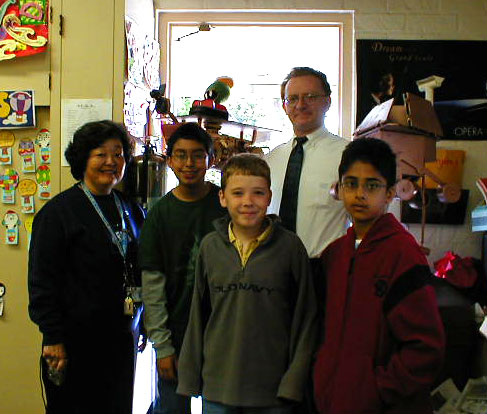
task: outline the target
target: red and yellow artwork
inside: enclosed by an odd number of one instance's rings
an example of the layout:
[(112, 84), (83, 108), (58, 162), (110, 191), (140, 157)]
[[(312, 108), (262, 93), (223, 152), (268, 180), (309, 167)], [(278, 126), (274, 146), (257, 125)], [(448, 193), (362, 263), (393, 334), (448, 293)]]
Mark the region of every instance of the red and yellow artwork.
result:
[(27, 56), (45, 51), (47, 47), (48, 37), (48, 0), (0, 0), (0, 61), (13, 59), (17, 57)]

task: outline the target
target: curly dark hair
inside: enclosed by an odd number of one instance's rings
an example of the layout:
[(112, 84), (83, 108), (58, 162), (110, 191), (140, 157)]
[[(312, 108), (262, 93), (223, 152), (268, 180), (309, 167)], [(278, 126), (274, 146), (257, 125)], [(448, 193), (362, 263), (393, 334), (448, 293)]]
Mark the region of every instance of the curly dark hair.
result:
[(89, 155), (92, 150), (101, 146), (106, 141), (112, 139), (119, 139), (122, 144), (125, 163), (128, 164), (131, 158), (133, 149), (133, 143), (122, 124), (116, 123), (110, 120), (103, 120), (101, 121), (88, 122), (75, 131), (72, 141), (68, 145), (65, 151), (65, 156), (70, 166), (72, 175), (77, 180), (82, 180), (84, 176)]
[(284, 100), (285, 96), (285, 88), (290, 79), (295, 77), (306, 76), (314, 76), (319, 79), (323, 87), (326, 96), (331, 96), (331, 89), (327, 79), (326, 75), (320, 71), (314, 69), (309, 67), (294, 67), (281, 84), (281, 99)]

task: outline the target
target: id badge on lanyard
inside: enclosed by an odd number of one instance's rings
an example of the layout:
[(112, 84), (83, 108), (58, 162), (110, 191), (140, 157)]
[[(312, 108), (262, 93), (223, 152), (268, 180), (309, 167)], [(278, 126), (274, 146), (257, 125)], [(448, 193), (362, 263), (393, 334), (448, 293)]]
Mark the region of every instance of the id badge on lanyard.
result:
[(112, 242), (116, 245), (124, 264), (124, 283), (126, 296), (124, 300), (123, 310), (125, 315), (130, 316), (134, 316), (134, 292), (138, 290), (130, 277), (126, 260), (126, 256), (128, 247), (128, 235), (126, 232), (126, 224), (121, 203), (117, 195), (114, 194), (115, 203), (121, 219), (122, 225), (122, 232), (120, 232), (120, 236), (116, 234), (101, 210), (98, 204), (89, 190), (83, 182), (81, 182), (80, 186), (89, 200), (106, 227), (110, 235)]

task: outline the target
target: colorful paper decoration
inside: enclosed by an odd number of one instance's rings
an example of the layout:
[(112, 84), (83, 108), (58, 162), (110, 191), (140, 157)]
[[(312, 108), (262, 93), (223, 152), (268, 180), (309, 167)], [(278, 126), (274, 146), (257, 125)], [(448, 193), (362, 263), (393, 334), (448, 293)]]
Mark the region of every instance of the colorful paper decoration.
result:
[(127, 46), (127, 71), (128, 81), (137, 86), (144, 86), (143, 65), (143, 45), (144, 39), (143, 32), (133, 20), (126, 16), (125, 19), (125, 23)]
[(149, 92), (143, 88), (138, 87), (129, 82), (127, 82), (124, 89), (124, 124), (128, 132), (133, 136), (141, 138), (146, 136), (147, 111), (149, 104), (147, 97)]
[(12, 132), (8, 131), (0, 131), (0, 165), (12, 165), (12, 147), (15, 141), (15, 136)]
[(18, 184), (19, 180), (19, 176), (16, 170), (9, 168), (5, 169), (4, 173), (0, 175), (0, 187), (2, 190), (2, 203), (7, 204), (15, 204), (15, 190)]
[(22, 162), (22, 167), (21, 171), (24, 173), (36, 173), (35, 152), (34, 142), (30, 139), (21, 139), (19, 143), (18, 152), (21, 158)]
[(153, 108), (149, 108), (149, 104), (152, 100), (148, 97), (151, 90), (159, 88), (160, 84), (159, 66), (160, 48), (159, 43), (148, 35), (130, 18), (126, 16), (125, 23), (127, 46), (127, 80), (124, 90), (124, 123), (129, 133), (135, 137), (141, 138), (145, 138), (147, 134), (147, 129), (151, 125), (145, 125), (149, 122), (147, 111), (149, 110), (153, 114), (151, 122), (157, 126), (153, 130), (161, 131), (161, 122), (159, 114)]
[(13, 59), (17, 57), (27, 56), (45, 51), (47, 47), (48, 35), (48, 0), (5, 0), (0, 6), (0, 61)]
[(26, 231), (27, 235), (28, 249), (30, 248), (30, 242), (31, 238), (32, 228), (34, 217), (33, 215), (29, 215), (31, 216), (27, 216), (24, 220), (24, 227)]
[(16, 212), (12, 210), (8, 210), (5, 215), (2, 224), (6, 227), (5, 238), (5, 243), (9, 245), (18, 245), (18, 227), (21, 223), (18, 216)]
[(35, 127), (34, 93), (31, 89), (24, 91), (0, 91), (0, 129), (11, 128)]
[(49, 129), (41, 129), (38, 134), (36, 138), (35, 143), (39, 146), (40, 150), (40, 160), (41, 164), (50, 164), (50, 158), (51, 154), (50, 147), (50, 143), (51, 137)]
[(34, 201), (34, 195), (37, 190), (37, 185), (35, 181), (30, 179), (21, 179), (18, 185), (18, 191), (21, 197), (21, 212), (27, 214), (32, 214), (35, 212)]
[(37, 182), (40, 187), (38, 195), (40, 199), (51, 199), (51, 194), (50, 179), (51, 181), (50, 173), (50, 169), (48, 165), (42, 164), (37, 169), (36, 176)]
[(3, 314), (4, 308), (4, 296), (6, 292), (6, 288), (4, 284), (0, 282), (0, 316), (4, 315)]

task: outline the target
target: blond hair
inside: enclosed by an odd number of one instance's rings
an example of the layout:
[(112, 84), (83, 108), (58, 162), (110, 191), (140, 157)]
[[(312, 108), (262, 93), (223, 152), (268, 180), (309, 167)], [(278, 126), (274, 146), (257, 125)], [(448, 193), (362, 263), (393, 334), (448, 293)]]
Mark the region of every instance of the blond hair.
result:
[(233, 156), (227, 160), (221, 171), (221, 189), (224, 190), (230, 177), (233, 175), (249, 175), (263, 177), (267, 182), (270, 189), (271, 182), (270, 173), (270, 169), (266, 161), (257, 155), (248, 153), (241, 153)]

